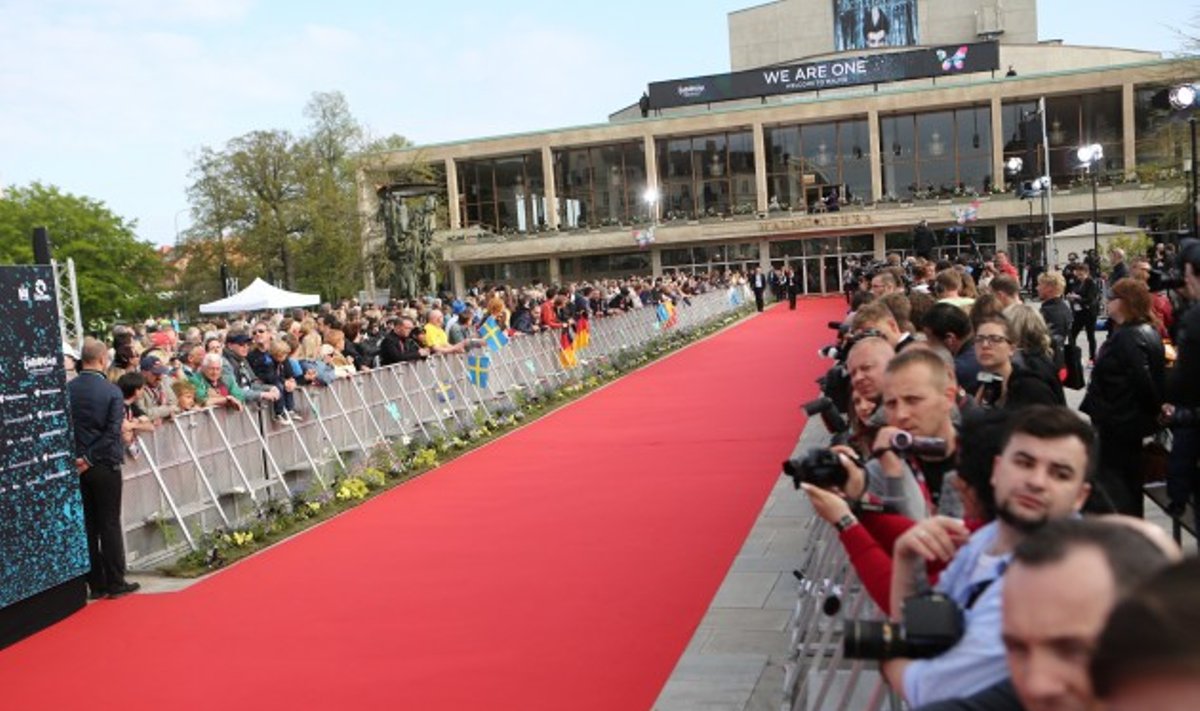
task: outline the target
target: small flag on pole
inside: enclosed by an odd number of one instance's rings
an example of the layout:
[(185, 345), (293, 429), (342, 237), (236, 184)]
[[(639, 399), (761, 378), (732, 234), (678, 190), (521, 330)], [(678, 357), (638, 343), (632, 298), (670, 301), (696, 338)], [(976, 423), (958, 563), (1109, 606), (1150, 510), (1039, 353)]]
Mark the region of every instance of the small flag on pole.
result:
[(470, 382), (480, 388), (487, 388), (489, 380), (490, 358), (485, 355), (469, 355), (467, 358), (467, 374)]
[(499, 351), (501, 348), (509, 343), (509, 339), (502, 328), (499, 326), (494, 317), (490, 317), (481, 325), (481, 334), (488, 346), (493, 351)]
[(440, 402), (447, 403), (454, 399), (455, 395), (452, 391), (450, 385), (443, 383), (440, 381), (435, 381), (438, 394), (437, 397)]

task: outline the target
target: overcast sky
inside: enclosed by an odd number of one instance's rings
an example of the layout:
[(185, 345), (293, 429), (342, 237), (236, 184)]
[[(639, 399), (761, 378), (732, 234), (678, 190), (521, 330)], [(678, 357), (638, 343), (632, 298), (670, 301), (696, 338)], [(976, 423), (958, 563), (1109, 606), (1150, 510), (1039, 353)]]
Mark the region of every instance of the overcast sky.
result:
[[(188, 222), (185, 188), (194, 156), (200, 146), (220, 147), (232, 137), (258, 129), (304, 130), (303, 106), (314, 91), (343, 91), (356, 117), (379, 136), (397, 132), (421, 144), (602, 122), (610, 112), (634, 102), (649, 81), (729, 71), (726, 13), (755, 4), (753, 0), (690, 3), (619, 0), (581, 4), (533, 0), (517, 3), (471, 0), (452, 2), (321, 2), (309, 0), (0, 0), (0, 185), (24, 185), (37, 180), (106, 202), (117, 214), (137, 221), (140, 238), (167, 245)], [(1077, 44), (1128, 47), (1174, 53), (1186, 49), (1182, 32), (1198, 36), (1193, 21), (1200, 9), (1195, 0), (1044, 0), (1039, 7), (1040, 36)]]

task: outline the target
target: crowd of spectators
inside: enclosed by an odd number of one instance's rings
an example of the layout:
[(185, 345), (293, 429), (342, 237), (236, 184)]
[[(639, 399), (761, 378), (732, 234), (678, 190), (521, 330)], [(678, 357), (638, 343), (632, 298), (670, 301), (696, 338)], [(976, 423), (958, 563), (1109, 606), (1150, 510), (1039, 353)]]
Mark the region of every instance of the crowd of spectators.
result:
[[(867, 592), (887, 615), (902, 623), (909, 602), (936, 589), (962, 611), (964, 627), (958, 642), (930, 658), (885, 660), (881, 671), (910, 707), (936, 709), (1085, 709), (1104, 699), (1114, 708), (1192, 708), (1200, 704), (1200, 644), (1173, 629), (1167, 615), (1187, 616), (1178, 600), (1200, 594), (1197, 560), (1180, 563), (1181, 550), (1160, 528), (1143, 520), (1144, 486), (1153, 472), (1149, 451), (1170, 432), (1180, 441), (1170, 453), (1170, 515), (1180, 516), (1197, 488), (1196, 406), (1200, 404), (1200, 307), (1200, 243), (1173, 257), (1164, 246), (1131, 259), (1113, 249), (1105, 272), (1098, 260), (1070, 258), (1064, 270), (1030, 274), (1028, 291), (1006, 255), (949, 260), (893, 255), (883, 264), (854, 266), (838, 351), (840, 362), (824, 379), (825, 396), (846, 417), (831, 446), (842, 476), (800, 467), (802, 485), (818, 515), (834, 527)], [(1154, 678), (1172, 693), (1158, 693), (1156, 706), (1138, 705), (1135, 693)], [(1085, 391), (1078, 411), (1068, 406), (1064, 386)], [(1088, 359), (1076, 344), (1080, 333), (1087, 334)], [(1159, 649), (1151, 635), (1160, 635), (1167, 648)]]
[(140, 324), (118, 325), (112, 330), (108, 378), (120, 388), (127, 407), (123, 434), (129, 456), (137, 456), (136, 433), (154, 429), (177, 414), (198, 408), (218, 407), (239, 410), (249, 404), (265, 403), (281, 425), (303, 420), (296, 407), (297, 388), (326, 385), (360, 371), (442, 355), (460, 353), (483, 346), (480, 329), (490, 319), (512, 337), (572, 327), (579, 317), (595, 318), (670, 302), (685, 303), (690, 296), (738, 282), (738, 274), (713, 273), (708, 275), (670, 275), (665, 277), (613, 279), (559, 286), (536, 282), (522, 288), (478, 283), (462, 299), (447, 295), (395, 301), (384, 306), (363, 305), (353, 300), (313, 308), (213, 318), (181, 329), (172, 319), (153, 319)]

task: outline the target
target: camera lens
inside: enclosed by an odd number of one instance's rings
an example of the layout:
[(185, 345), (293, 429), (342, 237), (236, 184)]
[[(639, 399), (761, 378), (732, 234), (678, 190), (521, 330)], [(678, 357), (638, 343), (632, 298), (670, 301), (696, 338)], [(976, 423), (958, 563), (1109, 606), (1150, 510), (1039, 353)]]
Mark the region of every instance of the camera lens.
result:
[(847, 620), (844, 624), (843, 650), (846, 658), (855, 659), (870, 659), (881, 660), (896, 656), (897, 629), (890, 622), (857, 620)]

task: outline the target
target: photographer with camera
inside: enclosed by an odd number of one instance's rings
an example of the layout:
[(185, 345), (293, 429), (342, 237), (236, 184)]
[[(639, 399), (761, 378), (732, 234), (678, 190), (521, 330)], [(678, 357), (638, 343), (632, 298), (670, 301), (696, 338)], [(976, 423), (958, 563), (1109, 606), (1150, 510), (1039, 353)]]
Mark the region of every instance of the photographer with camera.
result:
[[(941, 515), (918, 523), (897, 540), (894, 551), (891, 602), (892, 619), (908, 628), (945, 630), (928, 638), (951, 643), (956, 632), (947, 606), (951, 603), (961, 611), (961, 636), (942, 652), (945, 643), (928, 648), (928, 659), (896, 658), (883, 662), (883, 671), (890, 684), (912, 706), (971, 695), (1004, 680), (1008, 675), (1001, 633), (1001, 605), (1005, 573), (1016, 545), (1049, 521), (1077, 515), (1089, 495), (1089, 455), (1095, 436), (1086, 422), (1064, 407), (1032, 406), (1014, 419), (991, 475), (997, 509), (997, 520), (970, 534), (961, 521)], [(950, 563), (938, 581), (934, 596), (917, 595), (925, 563)]]
[[(862, 498), (866, 486), (861, 468), (846, 467), (843, 461), (838, 464), (847, 471), (845, 486), (821, 488), (805, 481), (800, 484), (818, 516), (837, 529), (840, 541), (866, 590), (878, 607), (886, 614), (890, 613), (892, 554), (896, 540), (917, 522), (905, 516), (878, 510), (878, 499)], [(964, 505), (964, 523), (970, 531), (980, 528), (995, 517), (995, 507), (990, 482), (991, 465), (1000, 450), (1000, 440), (1007, 427), (1007, 416), (1002, 413), (978, 411), (963, 420), (960, 456), (960, 477), (953, 478)], [(931, 583), (941, 571), (941, 565), (927, 565), (926, 570)], [(834, 447), (833, 454), (848, 455)]]
[[(910, 483), (915, 482), (924, 489), (926, 501), (914, 502), (910, 493), (905, 496), (899, 511), (915, 519), (924, 518), (929, 503), (942, 513), (961, 515), (961, 500), (949, 480), (957, 465), (957, 433), (954, 422), (957, 410), (958, 387), (952, 366), (945, 357), (923, 345), (900, 353), (888, 363), (884, 380), (883, 403), (887, 424), (877, 433), (866, 468), (869, 475), (904, 483), (906, 490), (911, 491)], [(897, 439), (911, 438), (918, 446), (899, 447)], [(899, 487), (894, 484), (890, 492), (894, 495)]]

